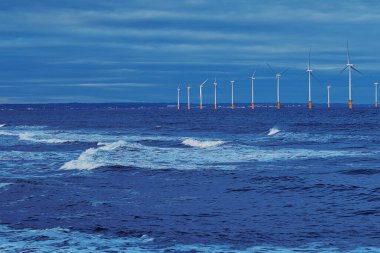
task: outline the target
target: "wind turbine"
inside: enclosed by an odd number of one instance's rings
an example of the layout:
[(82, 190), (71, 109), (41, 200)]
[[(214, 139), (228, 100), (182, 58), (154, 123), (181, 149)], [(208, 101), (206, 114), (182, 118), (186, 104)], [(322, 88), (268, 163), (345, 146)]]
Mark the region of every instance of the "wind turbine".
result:
[(378, 106), (378, 81), (377, 81), (374, 83), (375, 87), (375, 108), (379, 107)]
[(216, 111), (217, 107), (217, 84), (216, 77), (215, 77), (214, 81), (213, 85), (214, 83), (214, 108)]
[(272, 71), (275, 75), (277, 86), (277, 99), (276, 103), (277, 109), (280, 109), (280, 81), (281, 75), (285, 73), (288, 69), (283, 70), (285, 71), (279, 72), (275, 72), (272, 67), (268, 64), (267, 64), (268, 66)]
[(180, 110), (180, 85), (178, 85), (177, 90), (177, 109)]
[(200, 107), (201, 111), (203, 108), (203, 104), (202, 91), (204, 84), (209, 80), (207, 79), (202, 83), (200, 85)]
[(249, 79), (251, 79), (251, 108), (253, 109), (255, 108), (254, 101), (254, 80), (256, 79), (255, 74), (256, 70)]
[(311, 91), (311, 82), (312, 70), (310, 64), (310, 56), (311, 50), (309, 50), (309, 54), (307, 70), (306, 70), (308, 74), (308, 108), (311, 109), (312, 109)]
[(350, 63), (349, 49), (348, 44), (348, 39), (347, 41), (347, 62), (346, 66), (341, 72), (341, 73), (345, 71), (348, 67), (349, 81), (349, 98), (348, 105), (349, 109), (352, 109), (352, 69), (356, 71), (361, 74), (361, 72), (356, 69), (352, 63)]
[(231, 108), (233, 111), (234, 107), (234, 82), (236, 82), (232, 80), (230, 81), (231, 85), (231, 93), (232, 97), (231, 98)]
[(187, 109), (190, 110), (190, 90), (191, 88), (189, 84), (187, 87)]
[(331, 86), (329, 85), (327, 85), (326, 89), (327, 87), (327, 106), (329, 110), (330, 107), (330, 90)]

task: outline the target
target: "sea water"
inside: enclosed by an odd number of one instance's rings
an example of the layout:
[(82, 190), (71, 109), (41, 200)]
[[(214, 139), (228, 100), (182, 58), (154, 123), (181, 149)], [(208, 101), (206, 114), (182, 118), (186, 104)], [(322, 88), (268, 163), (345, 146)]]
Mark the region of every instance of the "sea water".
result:
[(210, 105), (202, 110), (194, 108), (190, 111), (163, 104), (52, 104), (48, 105), (0, 105), (0, 252), (243, 252), (380, 252), (380, 112), (368, 106), (359, 106), (350, 111), (343, 107), (327, 109), (318, 106), (310, 111), (304, 106), (290, 106), (277, 110), (270, 106), (258, 105), (255, 110), (240, 108), (233, 110), (221, 107), (215, 112)]

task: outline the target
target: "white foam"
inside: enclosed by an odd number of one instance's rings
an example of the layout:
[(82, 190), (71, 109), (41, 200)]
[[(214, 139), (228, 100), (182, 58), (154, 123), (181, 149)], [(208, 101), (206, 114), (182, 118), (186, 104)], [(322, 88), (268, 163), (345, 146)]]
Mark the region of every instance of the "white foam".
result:
[[(277, 161), (315, 159), (337, 157), (356, 157), (374, 155), (378, 155), (377, 151), (370, 153), (366, 152), (333, 150), (324, 150), (302, 149), (289, 148), (275, 149), (265, 149), (254, 146), (248, 146), (235, 143), (231, 143), (223, 146), (221, 141), (215, 141), (210, 144), (205, 141), (201, 142), (190, 139), (185, 139), (184, 142), (190, 142), (193, 148), (164, 147), (146, 146), (140, 143), (120, 141), (114, 142), (99, 142), (97, 147), (91, 148), (84, 151), (78, 157), (71, 160), (62, 165), (60, 169), (68, 169), (91, 170), (99, 167), (114, 166), (119, 166), (152, 169), (176, 169), (180, 170), (215, 169), (223, 169), (232, 170), (238, 168), (242, 163), (251, 162), (270, 162)], [(204, 147), (217, 147), (216, 152), (205, 152)]]
[(221, 145), (225, 143), (226, 142), (218, 140), (216, 141), (207, 140), (205, 141), (201, 141), (190, 138), (188, 138), (184, 140), (183, 139), (182, 144), (192, 147), (199, 148), (207, 148), (216, 147)]
[(270, 128), (270, 129), (267, 135), (270, 136), (274, 135), (280, 132), (281, 130), (275, 127), (274, 127)]
[(73, 142), (73, 140), (69, 140), (53, 138), (46, 138), (48, 139), (40, 138), (35, 138), (35, 135), (31, 133), (21, 133), (19, 134), (18, 135), (20, 140), (27, 141), (35, 142), (46, 143), (54, 144), (57, 143), (62, 143)]
[(0, 128), (5, 126), (7, 124), (0, 124)]
[(99, 167), (109, 165), (113, 165), (112, 163), (112, 159), (109, 160), (109, 162), (105, 162), (108, 160), (100, 160), (96, 159), (97, 156), (99, 152), (106, 151), (111, 151), (121, 147), (127, 144), (125, 141), (118, 141), (116, 142), (111, 143), (105, 144), (107, 143), (102, 143), (100, 147), (96, 148), (90, 148), (81, 153), (78, 159), (72, 160), (68, 162), (67, 162), (59, 169), (65, 169), (70, 170), (74, 169), (83, 170), (90, 170)]

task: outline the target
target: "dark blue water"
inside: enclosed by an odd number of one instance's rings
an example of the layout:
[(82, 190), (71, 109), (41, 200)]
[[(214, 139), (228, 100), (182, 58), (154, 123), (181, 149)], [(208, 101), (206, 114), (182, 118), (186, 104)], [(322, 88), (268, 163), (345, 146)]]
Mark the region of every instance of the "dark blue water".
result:
[(343, 107), (328, 109), (318, 107), (310, 111), (303, 106), (288, 106), (278, 111), (272, 107), (260, 106), (253, 111), (246, 108), (212, 110), (210, 106), (201, 111), (197, 109), (177, 111), (175, 107), (164, 105), (122, 104), (64, 104), (58, 105), (0, 105), (0, 134), (0, 252), (100, 251), (107, 252), (285, 252), (380, 252), (380, 112), (368, 106), (362, 106), (350, 111)]

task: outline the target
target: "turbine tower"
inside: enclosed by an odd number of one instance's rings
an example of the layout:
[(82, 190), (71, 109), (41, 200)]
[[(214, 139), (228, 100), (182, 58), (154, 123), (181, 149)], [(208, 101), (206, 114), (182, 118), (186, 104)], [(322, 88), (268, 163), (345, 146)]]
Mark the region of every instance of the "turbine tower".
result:
[(231, 98), (231, 108), (233, 111), (234, 107), (234, 82), (236, 82), (232, 80), (230, 81), (231, 85), (231, 93), (232, 97)]
[(307, 70), (306, 70), (308, 74), (308, 108), (311, 109), (312, 109), (311, 91), (311, 82), (312, 70), (310, 64), (310, 56), (311, 50), (309, 50), (309, 54)]
[(190, 110), (190, 90), (191, 88), (189, 84), (187, 87), (187, 109)]
[(356, 71), (361, 74), (361, 72), (356, 69), (352, 63), (350, 63), (350, 57), (349, 53), (348, 40), (347, 42), (347, 62), (346, 66), (341, 72), (341, 73), (345, 71), (348, 67), (348, 74), (349, 78), (348, 83), (349, 95), (348, 108), (351, 109), (352, 109), (352, 69)]
[(207, 81), (209, 79), (207, 79), (202, 83), (200, 85), (200, 110), (204, 109), (203, 108), (203, 103), (202, 90), (204, 85)]
[(378, 106), (378, 81), (377, 81), (374, 83), (375, 87), (375, 108), (379, 107)]
[(249, 79), (251, 79), (251, 108), (253, 109), (255, 108), (254, 101), (254, 80), (256, 79), (255, 74), (256, 70)]
[(280, 109), (280, 81), (281, 75), (285, 73), (288, 69), (283, 70), (285, 71), (279, 72), (275, 72), (272, 67), (268, 64), (267, 64), (268, 66), (272, 71), (275, 75), (277, 88), (277, 98), (276, 105), (277, 109)]
[(178, 85), (177, 90), (177, 109), (180, 110), (180, 85)]
[(327, 87), (327, 106), (329, 110), (330, 108), (330, 90), (331, 86), (329, 85), (327, 85), (326, 89)]
[(216, 77), (215, 77), (214, 81), (213, 85), (214, 83), (214, 110), (218, 109), (217, 108), (217, 84)]

